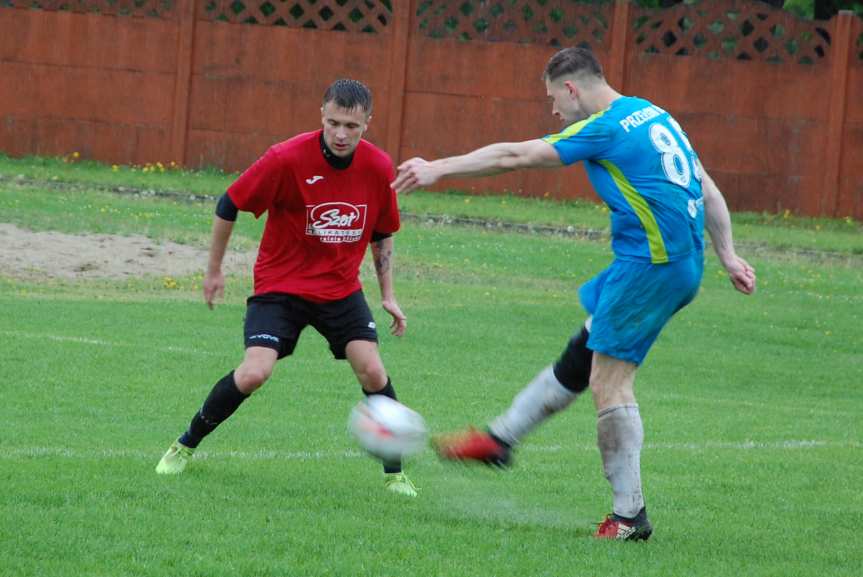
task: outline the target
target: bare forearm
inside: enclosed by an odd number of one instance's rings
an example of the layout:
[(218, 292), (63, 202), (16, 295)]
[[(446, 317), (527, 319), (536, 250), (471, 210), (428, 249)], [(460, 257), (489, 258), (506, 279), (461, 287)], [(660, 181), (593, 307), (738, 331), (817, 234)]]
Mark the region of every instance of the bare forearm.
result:
[(514, 163), (515, 157), (511, 150), (510, 143), (496, 143), (478, 149), (467, 154), (440, 159), (431, 162), (432, 167), (440, 173), (442, 177), (449, 176), (453, 177), (466, 176), (485, 176), (503, 173), (515, 169)]
[(392, 267), (393, 251), (394, 242), (392, 236), (378, 241), (372, 242), (371, 247), (374, 264), (382, 297), (385, 301), (394, 298)]
[(433, 184), (442, 178), (456, 176), (487, 176), (524, 168), (549, 168), (563, 165), (561, 159), (553, 146), (540, 139), (514, 143), (496, 143), (475, 150), (467, 154), (445, 158), (429, 162), (421, 158), (413, 158), (402, 163), (396, 178), (391, 184), (396, 193), (403, 193)]
[(232, 231), (234, 222), (223, 219), (215, 215), (213, 224), (211, 241), (209, 253), (208, 268), (208, 272), (217, 272), (221, 270), (221, 266), (224, 258)]
[(519, 169), (553, 167), (561, 165), (559, 157), (551, 146), (540, 140), (519, 142), (504, 142), (492, 144), (475, 150), (467, 154), (432, 161), (431, 166), (443, 176), (484, 176), (498, 174)]
[(706, 176), (704, 180), (705, 224), (712, 241), (715, 252), (723, 264), (728, 263), (735, 255), (732, 234), (732, 228), (729, 210), (723, 196), (710, 177)]

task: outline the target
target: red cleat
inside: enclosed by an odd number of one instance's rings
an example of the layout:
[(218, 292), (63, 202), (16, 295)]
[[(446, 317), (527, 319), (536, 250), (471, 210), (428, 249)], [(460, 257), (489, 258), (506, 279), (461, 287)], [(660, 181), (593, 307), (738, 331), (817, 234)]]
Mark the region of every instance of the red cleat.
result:
[(627, 519), (619, 516), (613, 513), (606, 516), (605, 520), (600, 524), (594, 536), (594, 538), (629, 541), (648, 540), (652, 533), (652, 526), (647, 518), (646, 511), (643, 507), (638, 515), (633, 519)]
[(435, 450), (442, 459), (460, 461), (474, 461), (497, 467), (504, 468), (510, 464), (511, 456), (511, 449), (496, 439), (489, 433), (472, 429), (464, 432), (441, 436), (433, 439), (432, 444)]

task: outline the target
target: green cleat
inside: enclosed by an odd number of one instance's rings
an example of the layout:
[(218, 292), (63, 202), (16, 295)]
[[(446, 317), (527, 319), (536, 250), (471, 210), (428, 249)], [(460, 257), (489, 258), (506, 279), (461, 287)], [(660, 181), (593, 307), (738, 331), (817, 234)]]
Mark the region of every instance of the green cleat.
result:
[(174, 441), (157, 465), (155, 470), (157, 474), (178, 474), (182, 473), (193, 456), (195, 449), (185, 446), (178, 441)]
[(387, 490), (394, 493), (411, 497), (415, 497), (418, 495), (417, 488), (404, 472), (398, 473), (388, 473), (384, 475), (384, 483)]

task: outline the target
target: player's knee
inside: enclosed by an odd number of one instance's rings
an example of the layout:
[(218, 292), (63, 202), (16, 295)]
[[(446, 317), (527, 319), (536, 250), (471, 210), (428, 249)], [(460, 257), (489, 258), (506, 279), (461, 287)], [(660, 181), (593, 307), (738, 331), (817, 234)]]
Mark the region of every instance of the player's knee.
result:
[(636, 402), (634, 394), (634, 381), (637, 364), (603, 355), (598, 355), (594, 362), (590, 377), (590, 388), (597, 411), (611, 406), (625, 404), (632, 404)]
[(364, 390), (374, 393), (383, 389), (386, 385), (388, 380), (386, 372), (381, 366), (363, 374), (359, 379)]
[(590, 388), (595, 407), (599, 411), (617, 405), (635, 404), (635, 399), (634, 394), (623, 384), (601, 378), (602, 377), (593, 377), (590, 382)]
[(580, 332), (571, 338), (563, 352), (553, 367), (555, 376), (564, 387), (576, 393), (580, 393), (589, 387), (592, 364), (593, 352), (587, 348), (587, 341), (589, 337), (589, 333), (585, 327)]
[(364, 390), (371, 393), (378, 392), (386, 386), (387, 382), (387, 374), (381, 362), (367, 362), (356, 367), (356, 375)]
[(612, 404), (607, 384), (598, 378), (590, 380), (589, 386), (594, 403), (597, 408), (603, 408)]
[(268, 380), (273, 372), (274, 366), (278, 358), (277, 350), (260, 347), (249, 347), (246, 351), (245, 356), (241, 364), (234, 372), (234, 379), (238, 389), (245, 394), (250, 394), (256, 390)]
[(255, 391), (268, 380), (272, 373), (272, 367), (267, 365), (254, 363), (244, 363), (235, 371), (234, 378), (238, 389), (244, 393), (249, 394)]

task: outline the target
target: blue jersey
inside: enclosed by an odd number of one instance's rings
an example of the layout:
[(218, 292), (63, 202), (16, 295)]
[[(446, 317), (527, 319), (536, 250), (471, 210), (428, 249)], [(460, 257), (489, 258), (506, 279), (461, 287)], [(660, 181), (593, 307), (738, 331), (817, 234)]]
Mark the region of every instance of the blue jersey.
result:
[(554, 146), (565, 165), (584, 160), (588, 176), (597, 192), (611, 211), (612, 248), (617, 258), (628, 260), (648, 260), (654, 263), (663, 263), (680, 259), (703, 249), (704, 210), (701, 183), (702, 173), (698, 157), (680, 126), (667, 112), (646, 100), (633, 97), (622, 97), (612, 102), (610, 107), (566, 128), (560, 133), (547, 136), (543, 139)]

